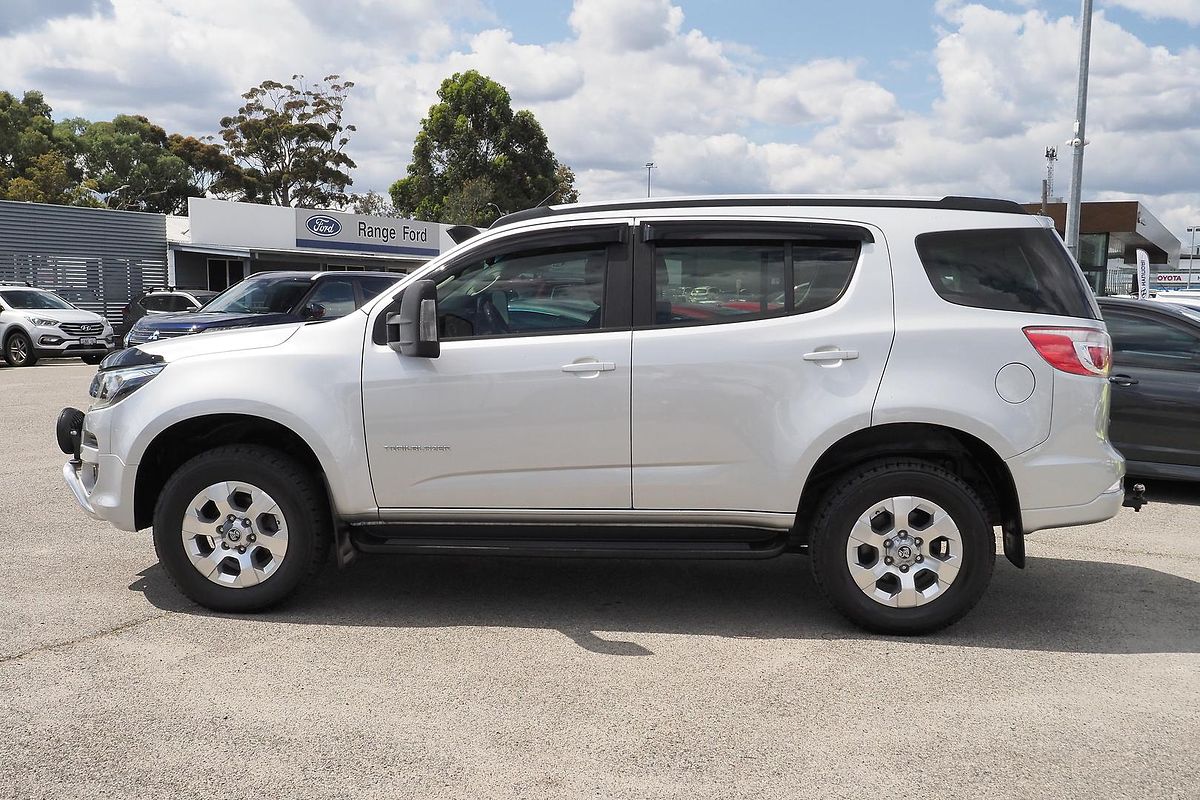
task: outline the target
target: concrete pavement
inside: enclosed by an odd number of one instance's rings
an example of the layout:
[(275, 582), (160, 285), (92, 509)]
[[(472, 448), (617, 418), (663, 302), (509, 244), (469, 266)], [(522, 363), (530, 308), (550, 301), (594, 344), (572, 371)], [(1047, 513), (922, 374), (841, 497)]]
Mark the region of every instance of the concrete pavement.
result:
[(1151, 485), (1152, 506), (1101, 525), (1036, 534), (1028, 540), (1029, 568), (1022, 573), (999, 559), (991, 589), (969, 618), (937, 636), (908, 640), (869, 636), (847, 625), (820, 601), (802, 556), (750, 562), (365, 557), (344, 573), (330, 567), (317, 586), (278, 611), (244, 619), (212, 614), (179, 597), (157, 565), (148, 535), (119, 532), (84, 517), (62, 484), (52, 425), (61, 405), (84, 405), (92, 368), (69, 362), (48, 362), (33, 368), (0, 372), (0, 798), (121, 797), (576, 797), (781, 798), (811, 795), (834, 797), (1196, 797), (1200, 750), (1200, 488)]

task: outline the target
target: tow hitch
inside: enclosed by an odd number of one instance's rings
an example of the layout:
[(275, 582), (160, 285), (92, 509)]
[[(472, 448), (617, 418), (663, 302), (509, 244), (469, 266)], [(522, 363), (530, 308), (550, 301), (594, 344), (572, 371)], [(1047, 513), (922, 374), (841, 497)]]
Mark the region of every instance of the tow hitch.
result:
[(1142, 483), (1138, 483), (1126, 489), (1125, 497), (1123, 503), (1123, 507), (1128, 507), (1133, 508), (1135, 512), (1140, 512), (1141, 508), (1149, 502), (1145, 498), (1146, 487)]

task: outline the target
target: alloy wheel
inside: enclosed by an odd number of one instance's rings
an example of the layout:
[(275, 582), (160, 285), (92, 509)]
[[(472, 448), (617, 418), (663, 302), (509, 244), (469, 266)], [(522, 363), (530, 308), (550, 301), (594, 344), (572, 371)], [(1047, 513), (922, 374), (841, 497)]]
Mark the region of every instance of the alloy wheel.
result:
[(921, 606), (933, 601), (946, 592), (957, 576), (963, 561), (962, 536), (956, 523), (942, 507), (924, 498), (899, 495), (874, 504), (858, 518), (850, 532), (846, 552), (846, 559), (852, 580), (865, 595), (885, 606), (905, 608)]
[(288, 529), (286, 520), (277, 502), (261, 488), (247, 482), (227, 481), (210, 485), (195, 496), (185, 509), (182, 530), (184, 549), (193, 567), (213, 583), (232, 588), (244, 588), (262, 583), (276, 573), (286, 556), (288, 545)]

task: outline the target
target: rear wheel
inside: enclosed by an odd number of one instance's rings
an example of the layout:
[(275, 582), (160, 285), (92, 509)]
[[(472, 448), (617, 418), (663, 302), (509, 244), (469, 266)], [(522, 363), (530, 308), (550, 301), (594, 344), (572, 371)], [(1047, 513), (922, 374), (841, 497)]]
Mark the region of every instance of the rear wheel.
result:
[(812, 567), (816, 581), (833, 606), (854, 623), (872, 631), (891, 634), (920, 634), (935, 631), (960, 619), (977, 603), (991, 578), (995, 555), (995, 538), (981, 497), (955, 474), (928, 462), (885, 460), (846, 475), (822, 503), (817, 514), (811, 542)]
[(245, 444), (219, 447), (185, 462), (168, 480), (160, 496), (154, 513), (153, 536), (158, 558), (179, 589), (195, 602), (220, 612), (255, 612), (280, 602), (316, 573), (328, 553), (331, 525), (325, 496), (314, 476), (294, 459), (273, 449)]
[(28, 335), (22, 331), (16, 330), (6, 339), (4, 347), (4, 357), (7, 364), (14, 367), (34, 366), (39, 358), (34, 354), (32, 343)]

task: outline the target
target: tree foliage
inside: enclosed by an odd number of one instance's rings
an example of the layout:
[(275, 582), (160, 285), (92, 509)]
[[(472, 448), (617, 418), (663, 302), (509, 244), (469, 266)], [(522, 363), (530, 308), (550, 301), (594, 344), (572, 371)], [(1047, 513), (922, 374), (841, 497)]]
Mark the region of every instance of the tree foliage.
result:
[(571, 170), (557, 161), (540, 124), (529, 110), (512, 111), (510, 95), (502, 85), (472, 69), (446, 78), (438, 90), (439, 102), (431, 107), (416, 138), (406, 177), (397, 180), (389, 189), (395, 206), (404, 215), (446, 223), (486, 225), (502, 214), (548, 202), (572, 202), (578, 199)]
[(245, 101), (236, 114), (221, 119), (221, 134), (230, 154), (242, 168), (240, 187), (248, 200), (279, 205), (296, 205), (322, 207), (347, 204), (349, 198), (345, 190), (353, 183), (348, 171), (357, 165), (344, 151), (355, 126), (342, 123), (344, 101), (354, 84), (333, 74), (310, 86), (304, 83), (303, 76), (293, 75), (291, 84), (267, 80), (242, 95)]
[(74, 131), (70, 123), (55, 125), (51, 115), (51, 109), (40, 92), (27, 90), (20, 100), (8, 92), (0, 90), (0, 198), (56, 203), (86, 202), (87, 193), (78, 191), (82, 173), (75, 159), (77, 148)]

